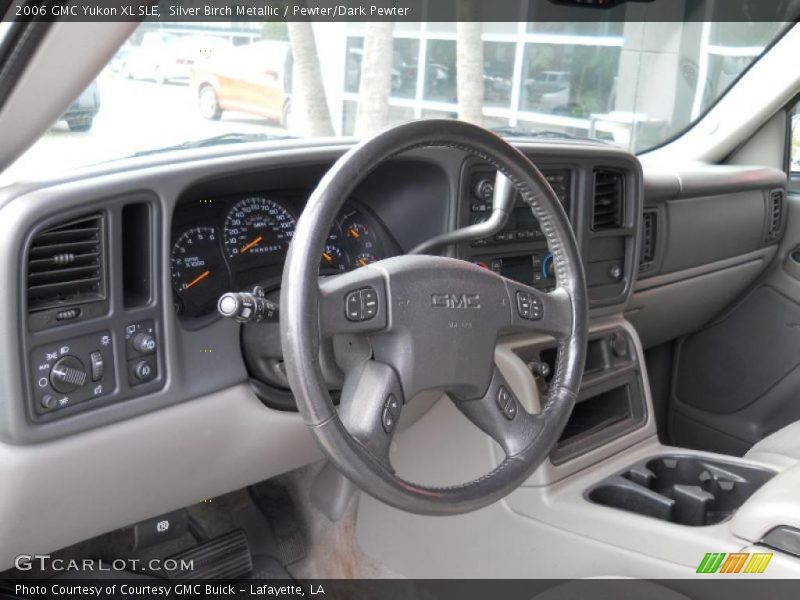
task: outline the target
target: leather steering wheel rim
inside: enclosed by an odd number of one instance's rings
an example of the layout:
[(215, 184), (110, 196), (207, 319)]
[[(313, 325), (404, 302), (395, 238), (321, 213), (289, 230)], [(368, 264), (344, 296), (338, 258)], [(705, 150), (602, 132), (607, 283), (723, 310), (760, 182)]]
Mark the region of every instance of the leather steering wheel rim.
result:
[[(484, 129), (456, 120), (423, 120), (396, 126), (356, 145), (335, 163), (313, 192), (297, 225), (284, 268), (281, 296), (281, 337), (288, 379), (302, 417), (326, 455), (343, 474), (365, 492), (395, 508), (426, 515), (453, 515), (479, 509), (500, 499), (521, 485), (551, 452), (572, 412), (582, 376), (587, 340), (587, 292), (580, 253), (568, 218), (545, 178), (529, 159), (506, 141)], [(381, 163), (404, 152), (421, 147), (446, 147), (459, 149), (492, 165), (508, 177), (538, 220), (554, 258), (556, 290), (547, 295), (462, 261), (437, 257), (397, 257), (319, 282), (320, 256), (337, 213), (360, 182)], [(540, 414), (530, 415), (512, 399), (505, 410), (493, 410), (505, 385), (497, 369), (473, 368), (462, 373), (480, 372), (469, 385), (453, 382), (457, 406), (470, 419), (500, 442), (508, 456), (494, 470), (475, 480), (456, 486), (432, 487), (413, 484), (395, 474), (388, 460), (388, 440), (381, 439), (381, 430), (371, 420), (380, 419), (390, 396), (416, 392), (439, 381), (429, 372), (417, 374), (413, 358), (426, 331), (411, 331), (423, 313), (431, 319), (444, 319), (430, 292), (438, 292), (437, 281), (461, 282), (481, 292), (470, 315), (478, 332), (458, 332), (478, 354), (475, 364), (489, 356), (478, 333), (552, 329), (558, 350), (553, 377)], [(342, 397), (352, 395), (358, 408), (354, 418), (369, 431), (369, 436), (353, 434), (344, 424), (331, 399), (319, 365), (320, 338), (336, 333), (357, 336), (368, 343), (372, 353), (355, 374), (350, 388), (346, 379)], [(341, 316), (351, 290), (369, 288), (376, 292), (380, 307), (375, 322), (349, 323)], [(527, 298), (542, 307), (546, 317), (539, 322), (520, 317), (519, 298)], [(341, 323), (341, 331), (326, 330), (326, 319)], [(495, 340), (487, 340), (493, 356)], [(489, 372), (484, 393), (479, 391)]]

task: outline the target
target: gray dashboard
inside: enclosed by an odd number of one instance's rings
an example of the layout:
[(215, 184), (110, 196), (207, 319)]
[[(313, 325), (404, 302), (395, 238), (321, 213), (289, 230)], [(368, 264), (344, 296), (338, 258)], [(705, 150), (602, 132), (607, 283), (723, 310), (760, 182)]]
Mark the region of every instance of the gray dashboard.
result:
[[(346, 150), (346, 145), (324, 147), (291, 143), (270, 149), (250, 148), (189, 153), (178, 161), (169, 156), (101, 166), (74, 178), (5, 190), (1, 200), (2, 260), (0, 270), (5, 281), (18, 282), (0, 310), (0, 326), (7, 363), (0, 399), (0, 438), (11, 443), (35, 443), (105, 425), (247, 382), (250, 377), (241, 356), (240, 327), (211, 315), (199, 320), (176, 316), (170, 274), (170, 256), (181, 214), (192, 203), (241, 193), (289, 191), (298, 196), (311, 190), (328, 167)], [(567, 204), (586, 262), (595, 315), (620, 311), (628, 299), (635, 277), (637, 230), (641, 206), (642, 175), (638, 161), (633, 156), (602, 144), (571, 143), (520, 144), (520, 148), (542, 169), (562, 173), (569, 179)], [(397, 254), (437, 234), (468, 223), (472, 172), (486, 168), (456, 150), (436, 148), (416, 151), (397, 158), (365, 178), (353, 197), (384, 227)], [(90, 215), (101, 217), (104, 258), (100, 293), (73, 305), (71, 299), (29, 316), (26, 267), (40, 237), (53, 236), (52, 229)], [(444, 253), (471, 260), (501, 256), (529, 262), (529, 272), (541, 268), (537, 257), (547, 249), (539, 239), (490, 240), (480, 247), (443, 248)], [(612, 183), (616, 215), (608, 227), (595, 232), (592, 223), (593, 173), (602, 168), (620, 175)], [(75, 374), (58, 361), (74, 354), (85, 366), (87, 382), (62, 405), (52, 405), (70, 395), (54, 389), (54, 375)], [(104, 378), (88, 382), (89, 363), (97, 349), (104, 353)], [(136, 335), (150, 333), (153, 352), (138, 352)], [(591, 272), (599, 251), (602, 260), (596, 282)], [(80, 315), (60, 321), (61, 313), (78, 308)], [(137, 379), (137, 368), (150, 374), (145, 380)]]
[[(36, 514), (38, 527), (31, 530), (26, 519), (4, 519), (0, 524), (0, 540), (24, 540), (28, 550), (44, 552), (283, 473), (319, 458), (320, 453), (297, 412), (271, 409), (258, 399), (241, 353), (241, 327), (221, 319), (187, 321), (174, 313), (169, 254), (174, 240), (176, 206), (199, 198), (275, 190), (307, 190), (314, 186), (325, 169), (348, 149), (349, 142), (322, 147), (305, 141), (269, 147), (250, 145), (143, 158), (99, 166), (56, 181), (20, 185), (0, 190), (0, 279), (8, 284), (0, 310), (0, 348), (5, 358), (0, 368), (0, 469), (5, 491), (0, 497), (0, 515)], [(593, 320), (626, 312), (649, 344), (702, 324), (713, 310), (759, 274), (776, 251), (776, 240), (763, 239), (770, 191), (785, 187), (785, 177), (778, 171), (742, 168), (707, 167), (694, 174), (647, 170), (644, 176), (636, 158), (607, 146), (592, 144), (518, 144), (542, 170), (569, 172), (568, 211), (585, 259), (603, 278), (615, 264), (623, 268), (619, 282), (593, 282)], [(469, 221), (475, 213), (471, 178), (475, 165), (459, 151), (429, 148), (402, 157), (365, 179), (357, 194), (391, 234), (400, 251)], [(97, 313), (63, 324), (31, 323), (27, 314), (26, 275), (31, 241), (45, 229), (96, 214), (103, 216), (107, 280)], [(33, 386), (31, 352), (47, 345), (60, 352), (65, 340), (99, 341), (107, 330), (116, 359), (110, 362), (114, 394), (79, 403), (75, 411), (39, 420), (32, 410)], [(598, 167), (625, 173), (625, 201), (614, 228), (597, 231), (592, 227), (593, 172)], [(128, 348), (127, 326), (151, 320), (157, 342), (156, 377), (145, 384), (127, 385)], [(444, 248), (443, 253), (468, 259), (533, 256), (546, 250), (534, 239), (526, 239), (527, 224), (496, 244)], [(638, 273), (642, 207), (665, 215), (656, 238), (658, 254), (648, 270)], [(713, 217), (728, 196), (749, 215), (751, 222), (735, 219), (731, 229)], [(696, 253), (681, 245), (719, 235), (731, 241)], [(12, 545), (0, 545), (0, 564), (8, 566), (13, 558)], [(728, 281), (726, 287), (708, 288), (708, 276)], [(58, 503), (42, 490), (59, 490)], [(125, 267), (125, 253), (138, 258)]]

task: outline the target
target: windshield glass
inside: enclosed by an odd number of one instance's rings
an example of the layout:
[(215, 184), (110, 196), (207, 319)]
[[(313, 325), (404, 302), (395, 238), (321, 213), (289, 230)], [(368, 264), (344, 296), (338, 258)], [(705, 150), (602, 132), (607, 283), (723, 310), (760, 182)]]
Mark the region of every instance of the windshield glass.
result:
[(3, 175), (4, 182), (50, 174), (42, 169), (54, 171), (144, 153), (167, 151), (175, 148), (287, 137), (366, 136), (399, 121), (430, 118), (459, 118), (475, 122), (506, 136), (594, 138), (638, 152), (658, 146), (697, 120), (786, 28), (783, 22), (632, 22), (596, 20), (591, 22), (423, 23), (190, 23), (144, 22), (123, 45), (100, 74), (41, 139)]

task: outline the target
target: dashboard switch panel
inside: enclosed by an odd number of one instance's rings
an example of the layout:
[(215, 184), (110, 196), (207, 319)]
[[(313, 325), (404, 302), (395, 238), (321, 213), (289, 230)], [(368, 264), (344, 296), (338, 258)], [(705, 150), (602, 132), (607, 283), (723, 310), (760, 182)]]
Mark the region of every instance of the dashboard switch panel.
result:
[(39, 414), (52, 412), (112, 393), (116, 388), (114, 370), (103, 368), (107, 364), (113, 364), (113, 352), (112, 335), (110, 331), (106, 330), (97, 333), (39, 347), (31, 351), (32, 379), (35, 399), (34, 410)]
[(134, 386), (154, 380), (157, 376), (157, 363), (156, 356), (158, 345), (155, 324), (153, 320), (146, 320), (129, 324), (125, 328), (128, 382), (130, 386)]

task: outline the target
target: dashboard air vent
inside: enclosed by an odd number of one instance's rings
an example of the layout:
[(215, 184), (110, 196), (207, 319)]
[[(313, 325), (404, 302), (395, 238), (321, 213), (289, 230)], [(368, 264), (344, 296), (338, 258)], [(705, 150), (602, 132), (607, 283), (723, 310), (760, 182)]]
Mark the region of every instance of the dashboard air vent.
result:
[(658, 213), (654, 211), (648, 211), (643, 213), (642, 232), (642, 245), (639, 264), (639, 272), (645, 272), (651, 269), (655, 260), (656, 250), (657, 229)]
[(775, 241), (778, 237), (782, 228), (783, 212), (784, 192), (780, 188), (769, 192), (768, 204), (767, 223), (767, 230), (766, 241), (769, 242)]
[(594, 174), (594, 190), (592, 224), (592, 231), (600, 231), (620, 228), (622, 224), (622, 216), (624, 181), (622, 173), (610, 170), (596, 170)]
[(105, 295), (103, 260), (103, 237), (104, 221), (100, 213), (76, 219), (44, 230), (36, 235), (29, 248), (27, 271), (27, 289), (28, 311), (33, 312), (65, 305), (79, 304), (103, 299)]

